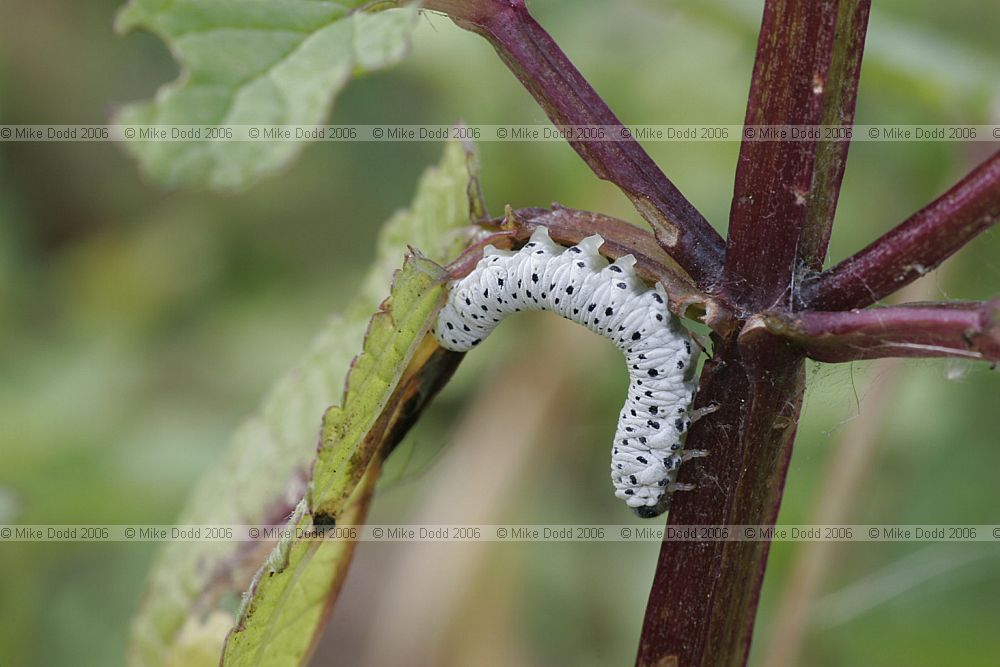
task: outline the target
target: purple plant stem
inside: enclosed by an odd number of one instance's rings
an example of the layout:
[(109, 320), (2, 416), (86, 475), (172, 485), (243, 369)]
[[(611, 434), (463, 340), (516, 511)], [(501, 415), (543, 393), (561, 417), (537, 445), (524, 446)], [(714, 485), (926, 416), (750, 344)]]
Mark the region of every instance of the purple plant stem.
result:
[[(694, 484), (696, 490), (676, 496), (668, 520), (670, 525), (772, 525), (777, 516), (805, 385), (803, 352), (760, 327), (744, 331), (739, 337), (714, 337), (713, 359), (704, 366), (697, 401), (698, 406), (718, 404), (720, 409), (694, 425), (685, 448), (709, 451), (708, 457), (691, 461), (681, 469), (680, 480)], [(726, 258), (724, 292), (745, 317), (778, 303), (792, 303), (799, 272), (822, 265), (846, 159), (847, 143), (743, 141), (737, 173)], [(677, 665), (705, 667), (746, 664), (770, 543), (764, 540), (741, 542), (665, 542), (662, 546), (641, 635), (637, 664), (641, 666)], [(765, 7), (746, 120), (747, 125), (851, 125), (869, 7), (869, 0), (769, 0)]]
[(825, 312), (814, 311), (765, 315), (762, 321), (769, 331), (795, 342), (813, 359), (826, 362), (839, 362), (886, 357), (957, 357), (995, 362), (1000, 361), (1000, 298), (987, 302), (915, 303), (861, 310)]
[[(826, 142), (818, 140), (754, 141), (744, 137), (738, 162), (727, 245), (725, 286), (735, 302), (754, 312), (791, 299), (795, 288), (795, 275), (802, 270), (819, 270), (825, 257), (850, 142)], [(770, 0), (765, 7), (745, 122), (745, 126), (815, 125), (852, 126), (857, 86), (871, 0)]]
[[(622, 127), (620, 121), (548, 34), (530, 15), (522, 0), (429, 0), (424, 6), (448, 14), (462, 27), (481, 35), (491, 43), (508, 66), (556, 125)], [(725, 241), (669, 180), (642, 147), (629, 134), (620, 140), (589, 141), (570, 139), (571, 145), (599, 178), (610, 181), (622, 189), (653, 229), (657, 240), (666, 251), (692, 278), (701, 290), (712, 292), (721, 275)]]
[(934, 268), (971, 240), (993, 225), (1000, 216), (1000, 150), (977, 167), (946, 193), (862, 250), (806, 283), (801, 294), (803, 304), (810, 308), (826, 310), (843, 310), (868, 306), (900, 289)]
[[(694, 490), (675, 493), (669, 517), (670, 526), (705, 525), (717, 526), (774, 524), (776, 517), (801, 404), (805, 380), (801, 353), (767, 333), (738, 341), (714, 336), (714, 355), (703, 367), (696, 406), (718, 405), (718, 410), (696, 422), (688, 435), (687, 448), (704, 449), (709, 455), (686, 462), (680, 471), (679, 481), (695, 485)], [(662, 544), (645, 617), (637, 659), (638, 666), (681, 665), (712, 667), (745, 664), (770, 542), (762, 541), (672, 541)]]

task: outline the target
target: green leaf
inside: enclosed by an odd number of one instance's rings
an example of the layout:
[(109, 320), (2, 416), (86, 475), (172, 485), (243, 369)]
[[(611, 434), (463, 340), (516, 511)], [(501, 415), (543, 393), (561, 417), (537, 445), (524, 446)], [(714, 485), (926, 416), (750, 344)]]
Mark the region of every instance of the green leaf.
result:
[(429, 260), (411, 256), (395, 279), (391, 298), (371, 320), (363, 351), (355, 360), (347, 381), (345, 400), (341, 406), (331, 408), (324, 417), (319, 453), (313, 468), (313, 477), (307, 497), (309, 509), (316, 515), (338, 517), (368, 465), (379, 441), (366, 437), (384, 411), (392, 393), (410, 362), (420, 342), (428, 330), (444, 298), (446, 277), (445, 271)]
[[(324, 411), (343, 398), (344, 379), (356, 351), (361, 349), (370, 317), (379, 307), (408, 244), (417, 242), (430, 259), (443, 263), (453, 258), (466, 243), (470, 205), (467, 192), (475, 176), (474, 156), (457, 143), (448, 144), (440, 164), (424, 173), (411, 208), (394, 216), (381, 232), (374, 264), (356, 298), (343, 315), (332, 317), (297, 367), (275, 385), (256, 414), (239, 427), (221, 461), (197, 485), (177, 523), (230, 524), (280, 523), (291, 513), (304, 494)], [(169, 542), (157, 556), (143, 603), (133, 622), (128, 664), (137, 667), (216, 664), (226, 630), (233, 624), (239, 596), (267, 554), (249, 551), (248, 543), (194, 542)], [(207, 643), (215, 660), (201, 664), (188, 658), (193, 653), (202, 653)]]
[[(406, 54), (417, 11), (415, 4), (396, 10), (371, 13), (362, 10), (396, 4), (358, 0), (319, 2), (313, 0), (132, 0), (118, 15), (116, 27), (120, 32), (142, 27), (156, 33), (168, 44), (183, 69), (179, 79), (161, 88), (152, 101), (128, 105), (117, 114), (116, 124), (179, 125), (262, 124), (315, 125), (323, 122), (336, 96), (353, 75), (382, 68), (398, 62)], [(165, 186), (205, 186), (226, 189), (242, 187), (287, 165), (301, 149), (301, 142), (246, 142), (218, 140), (184, 141), (129, 141), (125, 145), (154, 179)]]
[[(425, 337), (445, 295), (446, 271), (428, 259), (411, 255), (395, 278), (391, 296), (371, 321), (362, 354), (356, 359), (348, 376), (348, 388), (341, 406), (331, 408), (324, 418), (322, 445), (314, 467), (314, 478), (310, 493), (288, 525), (300, 531), (313, 527), (316, 516), (335, 517), (338, 526), (362, 524), (381, 461), (379, 454), (387, 454), (386, 428), (375, 429), (376, 422), (391, 421), (407, 398), (394, 393)], [(341, 539), (318, 541), (298, 537), (295, 533), (280, 543), (257, 575), (225, 648), (222, 667), (297, 666), (305, 660), (334, 597), (344, 579), (355, 542)], [(328, 525), (330, 520), (315, 523)], [(398, 404), (390, 407), (393, 398)]]

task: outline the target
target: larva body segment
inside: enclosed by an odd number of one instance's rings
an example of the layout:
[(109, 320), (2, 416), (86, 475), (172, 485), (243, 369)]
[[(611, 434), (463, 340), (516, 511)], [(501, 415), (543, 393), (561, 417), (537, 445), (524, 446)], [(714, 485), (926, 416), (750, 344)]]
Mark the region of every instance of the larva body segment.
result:
[(506, 316), (519, 311), (550, 310), (610, 339), (625, 355), (630, 379), (628, 393), (618, 424), (612, 451), (611, 474), (616, 495), (640, 516), (654, 517), (667, 509), (682, 458), (684, 434), (688, 427), (694, 391), (693, 374), (695, 359), (689, 334), (667, 308), (667, 296), (661, 284), (649, 288), (634, 272), (635, 260), (630, 254), (610, 263), (597, 252), (604, 240), (596, 234), (567, 249), (552, 242), (545, 227), (539, 227), (525, 246), (515, 253), (487, 246), (476, 268), (466, 277), (450, 284), (447, 302), (441, 310), (433, 333), (443, 348), (463, 352), (479, 344)]

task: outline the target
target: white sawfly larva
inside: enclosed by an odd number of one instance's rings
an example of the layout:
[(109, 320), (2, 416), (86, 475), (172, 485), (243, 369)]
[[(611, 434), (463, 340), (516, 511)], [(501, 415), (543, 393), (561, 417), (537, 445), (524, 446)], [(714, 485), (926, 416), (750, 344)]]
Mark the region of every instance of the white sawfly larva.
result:
[(616, 496), (642, 517), (655, 517), (667, 509), (671, 492), (682, 487), (675, 482), (684, 454), (683, 436), (690, 423), (694, 389), (693, 375), (696, 358), (689, 333), (667, 309), (667, 295), (660, 282), (650, 288), (634, 272), (635, 257), (627, 254), (610, 264), (597, 252), (604, 240), (596, 234), (569, 248), (553, 243), (546, 228), (538, 227), (527, 244), (516, 253), (486, 246), (483, 257), (466, 277), (450, 283), (448, 297), (432, 330), (441, 347), (464, 353), (479, 344), (506, 316), (519, 311), (550, 310), (610, 339), (625, 354), (630, 378), (628, 393), (618, 424), (612, 451), (611, 474)]

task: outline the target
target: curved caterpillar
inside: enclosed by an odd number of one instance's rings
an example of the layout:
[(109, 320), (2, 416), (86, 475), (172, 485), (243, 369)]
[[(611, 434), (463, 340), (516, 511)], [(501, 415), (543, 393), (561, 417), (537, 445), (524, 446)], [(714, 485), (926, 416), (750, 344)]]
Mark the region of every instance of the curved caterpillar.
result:
[(634, 256), (625, 255), (611, 264), (597, 253), (604, 239), (594, 234), (569, 249), (552, 242), (545, 227), (537, 227), (529, 242), (517, 253), (487, 246), (475, 269), (464, 278), (450, 283), (448, 298), (432, 331), (440, 346), (464, 353), (479, 344), (506, 316), (519, 311), (550, 310), (612, 340), (626, 356), (630, 378), (628, 394), (619, 419), (612, 450), (611, 474), (616, 496), (642, 517), (655, 517), (667, 509), (671, 492), (684, 486), (676, 484), (677, 471), (684, 457), (683, 435), (690, 423), (690, 410), (695, 387), (693, 382), (694, 362), (690, 335), (667, 309), (667, 294), (659, 282), (651, 289), (634, 274)]

